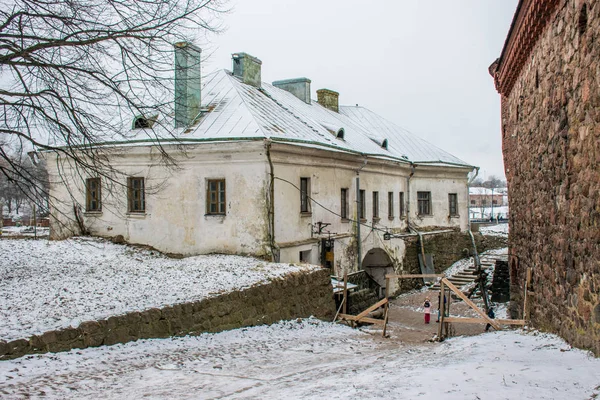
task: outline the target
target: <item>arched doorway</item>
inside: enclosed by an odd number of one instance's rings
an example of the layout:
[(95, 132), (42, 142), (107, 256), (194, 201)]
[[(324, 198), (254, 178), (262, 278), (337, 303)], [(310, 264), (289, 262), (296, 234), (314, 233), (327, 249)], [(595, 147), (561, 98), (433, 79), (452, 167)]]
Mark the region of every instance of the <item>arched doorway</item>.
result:
[(366, 271), (368, 275), (372, 278), (383, 288), (385, 288), (386, 284), (385, 274), (394, 274), (394, 270), (392, 261), (386, 252), (380, 248), (375, 248), (368, 251), (362, 262), (362, 269)]

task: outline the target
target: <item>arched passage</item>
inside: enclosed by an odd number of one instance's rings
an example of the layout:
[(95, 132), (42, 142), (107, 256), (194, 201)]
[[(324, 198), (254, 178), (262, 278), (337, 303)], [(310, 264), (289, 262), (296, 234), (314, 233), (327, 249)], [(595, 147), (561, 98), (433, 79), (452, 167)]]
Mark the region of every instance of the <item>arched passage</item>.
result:
[(385, 288), (386, 282), (385, 275), (394, 273), (393, 263), (387, 253), (382, 248), (375, 248), (368, 251), (362, 262), (362, 269), (366, 271), (382, 288)]

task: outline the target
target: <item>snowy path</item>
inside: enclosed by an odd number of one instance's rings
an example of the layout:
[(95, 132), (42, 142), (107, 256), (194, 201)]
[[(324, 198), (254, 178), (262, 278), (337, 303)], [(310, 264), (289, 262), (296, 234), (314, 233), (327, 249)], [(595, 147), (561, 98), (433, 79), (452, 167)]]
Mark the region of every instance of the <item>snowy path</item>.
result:
[(301, 323), (295, 321), (186, 338), (147, 340), (127, 344), (54, 354), (28, 356), (18, 360), (0, 362), (0, 397), (17, 398), (42, 397), (51, 399), (84, 398), (132, 399), (136, 398), (165, 399), (259, 398), (266, 399), (293, 398), (365, 398), (426, 399), (588, 399), (600, 391), (600, 359), (595, 359), (587, 353), (573, 349), (555, 336), (539, 334), (522, 334), (516, 331), (495, 332), (472, 337), (458, 337), (445, 342), (408, 347), (394, 340), (386, 340), (341, 326), (307, 319)]
[(70, 326), (76, 327), (83, 321), (100, 319), (129, 312), (167, 305), (198, 300), (205, 297), (246, 287), (265, 282), (288, 273), (319, 268), (315, 266), (270, 263), (247, 257), (218, 255), (200, 256), (178, 259), (168, 258), (156, 252), (112, 243), (102, 239), (77, 238), (63, 241), (31, 240), (0, 240), (0, 329), (0, 339), (7, 341), (27, 337), (47, 331)]

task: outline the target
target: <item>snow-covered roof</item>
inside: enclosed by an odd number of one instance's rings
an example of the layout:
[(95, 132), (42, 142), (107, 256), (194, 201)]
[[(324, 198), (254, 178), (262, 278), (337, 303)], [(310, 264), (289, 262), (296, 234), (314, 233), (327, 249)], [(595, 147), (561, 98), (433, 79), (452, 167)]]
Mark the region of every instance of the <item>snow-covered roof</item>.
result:
[(469, 164), (445, 151), (422, 139), (417, 136), (368, 109), (361, 106), (340, 106), (340, 113), (345, 115), (358, 124), (370, 132), (377, 135), (388, 139), (388, 149), (395, 154), (406, 157), (413, 162), (418, 162), (465, 165)]
[[(317, 147), (409, 162), (473, 167), (467, 163), (443, 151), (362, 107), (356, 107), (360, 114), (351, 107), (340, 107), (339, 113), (329, 110), (313, 100), (308, 104), (290, 93), (265, 82), (259, 88), (243, 83), (228, 70), (218, 70), (203, 78), (202, 91), (202, 106), (204, 111), (192, 127), (175, 131), (175, 137), (180, 140), (189, 141), (214, 140), (251, 140), (263, 138), (306, 146)], [(134, 130), (129, 137), (130, 141), (150, 136)]]

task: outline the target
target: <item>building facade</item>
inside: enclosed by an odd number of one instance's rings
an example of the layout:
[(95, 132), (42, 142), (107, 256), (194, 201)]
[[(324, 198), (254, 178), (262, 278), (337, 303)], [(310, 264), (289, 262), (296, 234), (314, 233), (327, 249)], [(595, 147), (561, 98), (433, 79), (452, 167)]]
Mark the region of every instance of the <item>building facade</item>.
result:
[[(176, 124), (180, 129), (176, 140), (166, 138), (158, 145), (138, 134), (150, 128), (160, 137), (160, 128), (152, 128), (151, 121), (136, 119), (128, 141), (116, 144), (107, 142), (109, 164), (120, 172), (111, 176), (83, 176), (55, 155), (49, 164), (52, 177), (68, 177), (50, 188), (53, 200), (51, 237), (58, 239), (85, 232), (104, 237), (122, 236), (126, 242), (149, 245), (163, 252), (190, 255), (210, 253), (246, 254), (286, 262), (308, 262), (331, 267), (333, 275), (370, 268), (375, 276), (401, 268), (405, 250), (403, 238), (384, 235), (423, 231), (465, 231), (468, 227), (468, 175), (474, 167), (412, 135), (365, 108), (340, 106), (337, 92), (325, 89), (317, 91), (318, 101), (310, 99), (310, 80), (302, 78), (266, 83), (261, 81), (261, 61), (244, 53), (233, 54), (233, 72), (221, 70), (205, 76), (201, 85), (188, 75), (176, 87)], [(157, 162), (164, 150), (172, 157), (175, 167), (169, 167)], [(196, 86), (202, 93), (187, 94)], [(186, 104), (186, 96), (191, 97), (191, 104)]]
[(531, 275), (527, 311), (535, 327), (558, 333), (574, 345), (592, 350), (598, 355), (600, 351), (600, 75), (600, 5), (598, 1), (570, 0), (520, 0), (500, 58), (489, 67), (501, 99), (503, 149), (511, 215), (509, 236), (513, 310), (514, 317), (523, 314), (523, 303), (528, 269)]

